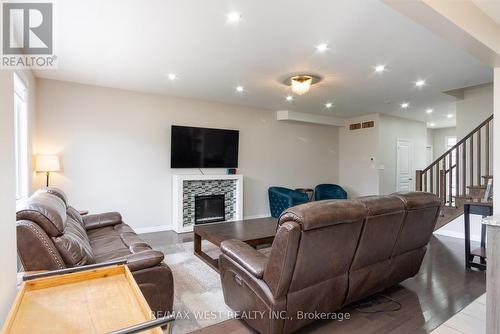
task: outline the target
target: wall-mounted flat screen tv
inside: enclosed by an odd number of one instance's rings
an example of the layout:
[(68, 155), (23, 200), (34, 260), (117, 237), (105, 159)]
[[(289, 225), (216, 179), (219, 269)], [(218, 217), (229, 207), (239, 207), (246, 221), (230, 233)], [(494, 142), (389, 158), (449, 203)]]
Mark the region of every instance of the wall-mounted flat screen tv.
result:
[(210, 128), (189, 127), (173, 125), (171, 129), (171, 168), (238, 168), (239, 131), (235, 130), (214, 129)]

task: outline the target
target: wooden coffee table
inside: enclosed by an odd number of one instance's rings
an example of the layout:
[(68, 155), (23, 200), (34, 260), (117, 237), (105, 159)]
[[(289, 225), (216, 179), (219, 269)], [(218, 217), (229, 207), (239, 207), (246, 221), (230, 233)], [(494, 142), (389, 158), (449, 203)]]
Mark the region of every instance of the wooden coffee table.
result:
[(207, 240), (213, 244), (219, 247), (222, 241), (230, 239), (235, 239), (243, 241), (253, 247), (260, 245), (272, 243), (276, 234), (277, 222), (275, 218), (271, 217), (267, 218), (252, 219), (230, 222), (226, 222), (198, 225), (194, 226), (194, 254), (219, 273), (218, 260), (211, 257), (202, 250), (201, 244), (203, 239)]

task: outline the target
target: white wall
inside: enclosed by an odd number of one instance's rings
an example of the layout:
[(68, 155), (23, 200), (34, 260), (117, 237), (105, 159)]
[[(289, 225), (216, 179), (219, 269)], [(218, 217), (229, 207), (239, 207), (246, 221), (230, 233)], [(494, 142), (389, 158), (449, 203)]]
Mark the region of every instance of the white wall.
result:
[(434, 133), (434, 129), (428, 128), (427, 129), (427, 145), (431, 145), (431, 146), (433, 145)]
[[(292, 187), (310, 187), (323, 182), (338, 182), (338, 130), (334, 127), (275, 121), (275, 112), (181, 98), (177, 98), (49, 80), (37, 79), (37, 127), (36, 146), (39, 153), (57, 153), (61, 155), (62, 172), (52, 175), (52, 184), (65, 190), (76, 207), (94, 212), (113, 210), (122, 212), (125, 220), (140, 231), (153, 227), (162, 228), (171, 227), (171, 182), (173, 173), (199, 173), (198, 170), (170, 170), (170, 128), (172, 124), (236, 129), (240, 130), (239, 172), (244, 175), (244, 216), (269, 215), (267, 189), (271, 184)], [(37, 177), (37, 185), (43, 185), (43, 174)]]
[[(435, 234), (464, 239), (464, 215), (461, 215), (444, 226), (434, 232)], [(470, 215), (470, 237), (472, 241), (481, 242), (481, 223), (482, 217), (477, 215)]]
[(422, 122), (416, 121), (380, 114), (380, 125), (379, 129), (380, 135), (380, 145), (379, 162), (378, 167), (383, 166), (379, 172), (380, 177), (379, 182), (379, 193), (383, 195), (392, 193), (397, 191), (397, 143), (398, 139), (409, 140), (413, 145), (413, 170), (422, 169), (426, 167), (426, 156), (427, 134), (426, 124)]
[[(346, 120), (346, 126), (340, 129), (339, 136), (339, 174), (340, 184), (347, 189), (350, 197), (354, 197), (367, 195), (388, 194), (396, 192), (397, 140), (402, 139), (412, 140), (414, 148), (414, 168), (417, 169), (425, 167), (427, 136), (426, 123), (380, 114), (371, 114)], [(375, 128), (355, 130), (349, 130), (349, 124), (361, 122), (375, 120)]]
[(1, 70), (0, 75), (0, 180), (0, 255), (0, 267), (2, 271), (0, 278), (0, 322), (3, 322), (16, 293), (17, 256), (16, 245), (15, 216), (15, 187), (14, 132), (13, 101), (13, 72), (9, 70)]
[(483, 85), (470, 88), (464, 90), (464, 99), (456, 101), (456, 131), (457, 139), (460, 140), (473, 130), (477, 126), (491, 115), (493, 110), (493, 87), (492, 83), (487, 85)]
[[(494, 133), (500, 133), (500, 66), (494, 69), (494, 129)], [(500, 154), (494, 154), (493, 159), (493, 175), (500, 176)], [(494, 196), (494, 211), (496, 214), (500, 213), (500, 196)], [(495, 149), (494, 152), (498, 152), (500, 148), (500, 135), (496, 135), (494, 138), (494, 145)], [(493, 182), (494, 191), (492, 192), (495, 194), (500, 194), (500, 182), (496, 181), (498, 182)]]
[(35, 179), (36, 175), (34, 171), (35, 165), (35, 145), (34, 140), (36, 127), (35, 123), (36, 119), (36, 79), (33, 74), (31, 70), (19, 70), (15, 72), (21, 79), (25, 84), (28, 90), (27, 100), (28, 116), (28, 175), (28, 179), (27, 183), (29, 187), (28, 194), (30, 194), (34, 191)]
[[(379, 193), (379, 172), (377, 167), (378, 161), (379, 137), (379, 125), (380, 118), (379, 114), (371, 114), (365, 116), (357, 117), (346, 120), (346, 126), (339, 129), (339, 175), (340, 185), (345, 188), (350, 198), (367, 195), (375, 195)], [(349, 130), (349, 124), (362, 122), (367, 121), (374, 121), (376, 127), (356, 130)]]

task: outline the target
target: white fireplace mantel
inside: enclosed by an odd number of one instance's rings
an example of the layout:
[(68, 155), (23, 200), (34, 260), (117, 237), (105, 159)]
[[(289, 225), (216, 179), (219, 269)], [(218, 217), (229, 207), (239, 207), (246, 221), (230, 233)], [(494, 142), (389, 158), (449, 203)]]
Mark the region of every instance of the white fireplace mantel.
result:
[(239, 174), (227, 175), (229, 174), (173, 174), (172, 191), (172, 216), (173, 228), (178, 233), (193, 232), (193, 225), (184, 226), (184, 214), (183, 205), (185, 189), (184, 188), (184, 181), (229, 180), (235, 180), (236, 184), (235, 199), (235, 216), (234, 220), (241, 220), (243, 217), (243, 175)]

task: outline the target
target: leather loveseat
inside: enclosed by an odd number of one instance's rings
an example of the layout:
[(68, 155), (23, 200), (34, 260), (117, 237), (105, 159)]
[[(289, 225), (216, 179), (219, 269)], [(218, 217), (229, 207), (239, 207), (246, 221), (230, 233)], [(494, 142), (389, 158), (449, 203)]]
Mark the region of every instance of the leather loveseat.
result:
[(290, 208), (280, 216), (277, 233), (271, 248), (267, 255), (238, 240), (229, 240), (222, 242), (219, 263), (225, 303), (234, 310), (259, 316), (245, 317), (245, 321), (260, 333), (291, 333), (315, 320), (317, 314), (330, 314), (349, 304), (381, 291), (417, 274), (419, 270), (440, 209), (440, 203), (437, 197), (429, 193), (413, 192), (381, 196), (365, 197), (354, 200), (337, 200), (312, 202)]
[(53, 270), (126, 259), (129, 268), (152, 310), (161, 314), (172, 311), (173, 299), (173, 277), (170, 268), (162, 262), (164, 257), (162, 252), (152, 250), (150, 246), (138, 237), (132, 229), (122, 221), (121, 214), (114, 212), (81, 216), (78, 211), (69, 205), (66, 195), (60, 190), (56, 188), (42, 188), (29, 198), (19, 203), (17, 207), (17, 242), (18, 254), (25, 271)]

